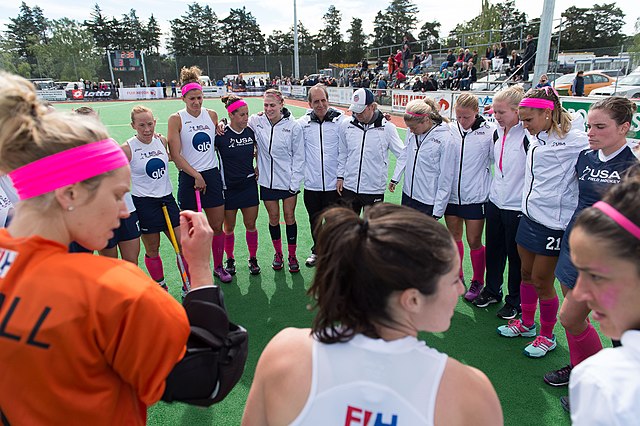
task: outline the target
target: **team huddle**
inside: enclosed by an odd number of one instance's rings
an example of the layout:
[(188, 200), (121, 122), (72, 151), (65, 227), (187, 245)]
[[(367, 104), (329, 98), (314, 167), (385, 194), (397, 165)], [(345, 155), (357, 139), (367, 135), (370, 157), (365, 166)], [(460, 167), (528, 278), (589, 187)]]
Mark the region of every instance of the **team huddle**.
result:
[[(0, 99), (0, 212), (7, 227), (0, 230), (0, 363), (6, 367), (0, 380), (0, 416), (5, 424), (41, 424), (71, 419), (82, 423), (145, 424), (146, 407), (160, 400), (209, 405), (219, 400), (221, 358), (206, 358), (220, 340), (214, 318), (229, 325), (213, 279), (229, 284), (237, 268), (234, 252), (237, 214), (241, 210), (249, 256), (246, 264), (250, 274), (259, 275), (257, 217), (261, 200), (266, 208), (273, 251), (272, 269), (299, 273), (295, 208), (302, 187), (313, 243), (305, 264), (316, 269), (310, 291), (317, 313), (310, 329), (284, 329), (268, 343), (258, 362), (243, 416), (243, 425), (390, 424), (503, 424), (502, 407), (487, 375), (427, 346), (417, 332), (446, 332), (460, 296), (479, 309), (505, 301), (496, 315), (508, 321), (496, 329), (500, 337), (530, 339), (523, 355), (539, 359), (558, 346), (554, 330), (558, 316), (566, 333), (571, 363), (544, 376), (552, 386), (570, 385), (570, 400), (564, 400), (576, 424), (631, 424), (637, 419), (640, 391), (638, 372), (640, 277), (640, 176), (637, 158), (626, 139), (637, 105), (617, 96), (595, 102), (588, 112), (588, 122), (565, 111), (555, 90), (511, 87), (495, 94), (492, 110), (497, 125), (480, 116), (477, 97), (461, 93), (454, 106), (455, 122), (441, 116), (439, 106), (429, 98), (408, 102), (403, 118), (408, 130), (403, 144), (391, 119), (378, 109), (373, 93), (364, 87), (353, 92), (349, 115), (329, 106), (327, 89), (319, 84), (308, 89), (309, 111), (295, 120), (278, 89), (265, 91), (263, 112), (250, 115), (246, 101), (232, 94), (222, 97), (228, 118), (204, 107), (198, 67), (181, 69), (183, 109), (169, 117), (167, 136), (158, 134), (153, 110), (139, 105), (131, 110), (131, 125), (137, 134), (118, 147), (94, 115), (70, 122), (68, 114), (45, 111), (26, 79), (0, 74), (5, 92)], [(182, 306), (169, 296), (160, 251), (161, 232), (171, 239), (183, 277)], [(601, 331), (623, 347), (604, 350), (589, 315), (601, 323)], [(386, 190), (394, 192), (402, 181), (401, 206), (383, 202)], [(463, 276), (464, 237), (470, 250), (472, 277)], [(177, 201), (168, 170), (172, 160), (178, 170)], [(117, 257), (117, 247), (126, 262), (74, 252), (95, 251)], [(147, 275), (135, 267), (142, 240)], [(559, 280), (564, 297), (561, 308), (553, 281)], [(283, 249), (280, 216), (284, 216), (287, 253)], [(240, 360), (231, 385), (240, 379), (245, 359)], [(398, 159), (389, 180), (389, 151)], [(628, 398), (618, 398), (620, 380)], [(508, 261), (507, 286), (502, 287)]]

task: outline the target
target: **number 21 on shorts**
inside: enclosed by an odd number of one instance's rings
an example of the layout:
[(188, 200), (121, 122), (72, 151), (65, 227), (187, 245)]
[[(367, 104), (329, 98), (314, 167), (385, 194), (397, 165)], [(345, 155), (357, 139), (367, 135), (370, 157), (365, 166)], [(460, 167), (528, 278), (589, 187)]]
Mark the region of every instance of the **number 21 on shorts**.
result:
[(560, 237), (557, 238), (553, 237), (547, 237), (548, 242), (545, 249), (553, 251), (558, 251), (560, 250), (561, 242), (562, 238)]

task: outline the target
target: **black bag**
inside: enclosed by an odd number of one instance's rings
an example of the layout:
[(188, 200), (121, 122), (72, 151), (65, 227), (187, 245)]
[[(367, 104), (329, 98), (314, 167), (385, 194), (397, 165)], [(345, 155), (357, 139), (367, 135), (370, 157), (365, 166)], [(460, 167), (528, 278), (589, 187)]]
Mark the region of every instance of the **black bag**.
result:
[(201, 406), (208, 406), (223, 400), (231, 391), (243, 374), (248, 352), (248, 333), (244, 328), (229, 321), (224, 305), (222, 292), (219, 287), (213, 286), (188, 293), (183, 303), (191, 326), (191, 332), (187, 344), (187, 350), (184, 357), (174, 368), (166, 380), (166, 388), (162, 399), (167, 402), (178, 401)]

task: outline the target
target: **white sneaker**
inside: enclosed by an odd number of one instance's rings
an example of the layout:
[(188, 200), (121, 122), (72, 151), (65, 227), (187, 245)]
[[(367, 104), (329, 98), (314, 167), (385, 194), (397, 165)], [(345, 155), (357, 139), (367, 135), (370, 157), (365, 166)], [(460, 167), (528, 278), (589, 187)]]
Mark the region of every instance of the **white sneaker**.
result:
[(534, 358), (539, 358), (544, 356), (550, 351), (555, 349), (557, 345), (555, 335), (550, 339), (542, 335), (540, 335), (524, 349), (524, 354), (529, 357)]
[(314, 267), (317, 261), (317, 256), (315, 253), (311, 253), (309, 257), (306, 259), (305, 264), (308, 267)]

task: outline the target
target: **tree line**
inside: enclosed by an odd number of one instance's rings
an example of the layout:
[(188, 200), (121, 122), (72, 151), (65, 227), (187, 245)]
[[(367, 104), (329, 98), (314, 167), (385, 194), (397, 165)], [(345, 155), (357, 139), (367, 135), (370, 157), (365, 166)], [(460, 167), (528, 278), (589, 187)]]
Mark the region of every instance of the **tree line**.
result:
[[(185, 14), (170, 21), (169, 34), (163, 34), (157, 19), (152, 15), (145, 21), (139, 18), (134, 8), (119, 17), (105, 15), (96, 3), (88, 19), (80, 22), (66, 18), (48, 20), (39, 6), (30, 7), (22, 1), (18, 16), (11, 19), (0, 39), (0, 67), (28, 77), (38, 72), (65, 79), (78, 75), (97, 76), (106, 50), (143, 50), (146, 55), (179, 56), (293, 54), (293, 26), (264, 35), (254, 15), (244, 7), (230, 9), (228, 16), (221, 19), (211, 7), (195, 2), (188, 5)], [(522, 34), (537, 34), (539, 23), (516, 8), (514, 0), (493, 3), (488, 0), (482, 0), (481, 13), (469, 21), (460, 23), (446, 35), (441, 35), (441, 25), (437, 20), (425, 22), (419, 27), (418, 6), (410, 0), (391, 0), (387, 8), (376, 12), (372, 34), (365, 34), (362, 19), (353, 17), (345, 32), (341, 12), (331, 4), (322, 18), (323, 27), (313, 35), (302, 22), (298, 23), (299, 54), (317, 54), (319, 67), (334, 62), (355, 63), (368, 56), (389, 53), (390, 49), (370, 52), (371, 48), (398, 45), (407, 40), (411, 42), (420, 41), (418, 49), (427, 50), (439, 48), (479, 45), (506, 40), (519, 40)], [(564, 11), (562, 28), (556, 27), (555, 32), (562, 31), (562, 50), (573, 50), (633, 43), (633, 38), (622, 34), (625, 14), (613, 3), (584, 8), (573, 6)], [(159, 55), (164, 40), (168, 55)]]

